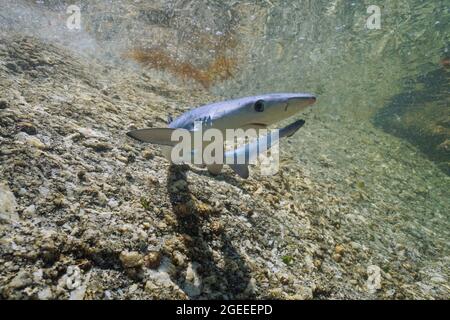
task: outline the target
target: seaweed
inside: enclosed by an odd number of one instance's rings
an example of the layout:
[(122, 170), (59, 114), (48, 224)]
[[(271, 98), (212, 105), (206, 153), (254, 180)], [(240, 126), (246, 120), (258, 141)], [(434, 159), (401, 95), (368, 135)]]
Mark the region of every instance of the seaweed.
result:
[(160, 48), (141, 49), (135, 48), (123, 56), (134, 60), (150, 68), (167, 71), (183, 79), (190, 79), (200, 83), (203, 87), (207, 89), (211, 87), (211, 85), (218, 81), (222, 81), (231, 78), (236, 70), (237, 64), (236, 60), (225, 56), (221, 54), (217, 56), (204, 68), (195, 66), (194, 64), (188, 61), (180, 61), (172, 56), (166, 51)]

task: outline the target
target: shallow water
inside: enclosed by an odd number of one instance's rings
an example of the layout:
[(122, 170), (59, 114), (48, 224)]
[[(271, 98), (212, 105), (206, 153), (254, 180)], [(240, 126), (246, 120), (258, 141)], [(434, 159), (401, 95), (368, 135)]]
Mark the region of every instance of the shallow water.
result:
[[(282, 1), (208, 1), (206, 5), (191, 1), (155, 1), (150, 3), (138, 1), (91, 1), (80, 6), (82, 26), (80, 30), (67, 31), (65, 10), (72, 1), (18, 1), (13, 3), (1, 0), (0, 25), (5, 33), (31, 35), (49, 43), (61, 45), (86, 61), (94, 60), (115, 68), (111, 83), (120, 83), (120, 71), (125, 79), (135, 72), (147, 72), (154, 78), (196, 93), (186, 101), (199, 104), (211, 101), (270, 92), (311, 92), (317, 95), (317, 104), (297, 117), (306, 119), (306, 127), (283, 146), (283, 178), (292, 197), (289, 203), (308, 215), (308, 221), (324, 233), (322, 242), (335, 235), (349, 247), (364, 254), (362, 266), (364, 275), (367, 265), (380, 265), (384, 276), (396, 284), (384, 287), (378, 298), (449, 297), (450, 201), (450, 47), (450, 9), (448, 1), (424, 1), (420, 0), (378, 1), (379, 17), (367, 12), (371, 1), (320, 0)], [(174, 113), (191, 107), (180, 98), (168, 96), (162, 103)], [(319, 294), (314, 298), (367, 297), (366, 292), (346, 288), (343, 295)], [(147, 89), (140, 83), (136, 90), (165, 92), (165, 86)], [(284, 213), (280, 210), (279, 222), (281, 231), (290, 227), (281, 219)], [(347, 275), (322, 269), (324, 274), (333, 274), (338, 280)], [(375, 28), (367, 28), (368, 20), (380, 24)], [(156, 106), (153, 111), (164, 119), (165, 114)], [(305, 246), (303, 237), (297, 244), (302, 253)], [(108, 79), (102, 79), (102, 85), (108, 90)]]

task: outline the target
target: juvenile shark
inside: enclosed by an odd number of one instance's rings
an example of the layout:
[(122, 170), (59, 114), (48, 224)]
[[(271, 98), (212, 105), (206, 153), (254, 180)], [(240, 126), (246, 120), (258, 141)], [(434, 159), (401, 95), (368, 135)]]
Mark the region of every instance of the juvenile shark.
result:
[[(314, 95), (306, 93), (273, 93), (218, 102), (198, 107), (183, 114), (174, 120), (169, 119), (167, 128), (151, 128), (134, 130), (127, 133), (128, 136), (139, 141), (173, 147), (179, 142), (171, 140), (172, 134), (176, 129), (185, 129), (193, 133), (196, 129), (195, 125), (200, 121), (203, 127), (218, 129), (224, 134), (227, 129), (265, 129), (272, 125), (297, 114), (309, 106), (315, 103), (316, 99)], [(235, 150), (232, 154), (228, 153), (224, 154), (224, 158), (233, 157), (240, 153), (244, 153), (250, 150), (257, 150), (256, 154), (266, 150), (260, 150), (261, 137), (254, 142), (247, 144)], [(280, 130), (279, 138), (293, 135), (305, 122), (300, 120)], [(248, 178), (248, 163), (230, 166), (237, 174), (244, 178)], [(209, 171), (214, 174), (221, 173), (222, 165), (207, 166)], [(273, 145), (277, 141), (271, 141)], [(270, 149), (270, 144), (267, 149)]]

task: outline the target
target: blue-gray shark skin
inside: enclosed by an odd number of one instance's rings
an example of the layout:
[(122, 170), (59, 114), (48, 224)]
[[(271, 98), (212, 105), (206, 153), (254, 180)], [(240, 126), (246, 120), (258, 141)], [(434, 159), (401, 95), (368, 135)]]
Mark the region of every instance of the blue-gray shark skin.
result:
[[(315, 103), (316, 99), (314, 95), (306, 93), (273, 93), (218, 102), (198, 107), (183, 114), (168, 124), (168, 128), (150, 128), (131, 131), (127, 133), (128, 136), (139, 141), (157, 144), (171, 147), (175, 146), (178, 142), (171, 139), (173, 132), (177, 129), (185, 129), (191, 131), (196, 130), (195, 123), (199, 121), (203, 124), (203, 127), (218, 129), (224, 134), (227, 129), (263, 129), (295, 115)], [(243, 178), (248, 178), (248, 164), (236, 166), (230, 166), (235, 172)], [(299, 125), (298, 121), (282, 129), (280, 132), (289, 131), (289, 135), (281, 135), (280, 138), (294, 134), (303, 124)], [(222, 169), (223, 165), (208, 166), (208, 170), (213, 174), (218, 174)], [(249, 146), (244, 145), (239, 150), (245, 150)], [(166, 155), (171, 153), (166, 150)]]
[(216, 128), (222, 131), (226, 129), (241, 129), (253, 128), (257, 129), (266, 127), (288, 118), (298, 113), (307, 107), (315, 103), (316, 99), (314, 95), (303, 93), (274, 93), (269, 94), (247, 97), (214, 103), (199, 107), (185, 113), (170, 123), (168, 128), (183, 128), (189, 130), (194, 130), (194, 121), (202, 121), (212, 128)]

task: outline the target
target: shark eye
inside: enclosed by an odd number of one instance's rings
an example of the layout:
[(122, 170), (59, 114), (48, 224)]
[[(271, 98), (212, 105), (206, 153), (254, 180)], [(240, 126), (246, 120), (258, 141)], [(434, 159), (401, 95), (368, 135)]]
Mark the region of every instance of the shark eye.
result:
[(256, 112), (263, 112), (264, 110), (264, 102), (263, 100), (259, 100), (254, 104), (254, 108)]

